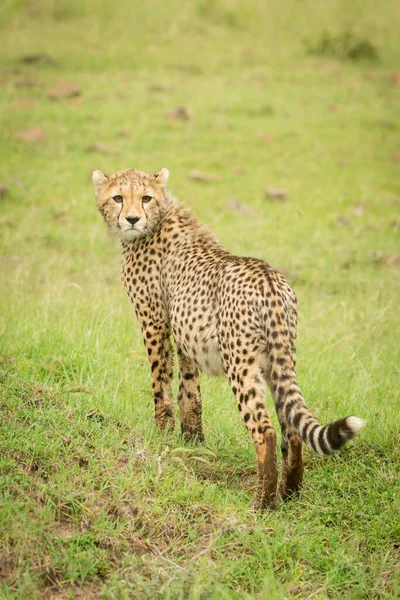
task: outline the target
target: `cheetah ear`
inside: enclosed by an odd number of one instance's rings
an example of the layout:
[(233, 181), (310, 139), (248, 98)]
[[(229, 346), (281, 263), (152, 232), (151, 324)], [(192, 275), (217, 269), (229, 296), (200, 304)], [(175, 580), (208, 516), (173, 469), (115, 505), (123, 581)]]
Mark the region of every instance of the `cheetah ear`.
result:
[(108, 180), (108, 176), (107, 176), (100, 170), (95, 170), (92, 175), (92, 180), (95, 187), (96, 196), (97, 195), (100, 189)]
[(169, 172), (167, 168), (162, 168), (161, 170), (153, 175), (154, 180), (162, 187), (166, 187), (168, 180), (169, 176)]

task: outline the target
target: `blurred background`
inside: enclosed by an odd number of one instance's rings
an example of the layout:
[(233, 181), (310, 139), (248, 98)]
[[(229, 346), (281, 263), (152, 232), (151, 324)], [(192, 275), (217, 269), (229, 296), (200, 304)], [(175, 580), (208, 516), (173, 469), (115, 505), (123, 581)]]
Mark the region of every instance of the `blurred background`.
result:
[[(17, 314), (26, 287), (39, 303), (53, 281), (57, 292), (70, 283), (89, 289), (101, 289), (105, 281), (116, 283), (120, 249), (109, 240), (95, 208), (90, 177), (93, 168), (111, 172), (131, 166), (150, 171), (169, 168), (171, 191), (212, 228), (233, 253), (255, 255), (282, 269), (309, 304), (328, 293), (338, 298), (344, 290), (361, 300), (372, 291), (371, 281), (393, 299), (394, 274), (398, 268), (400, 136), (400, 46), (399, 41), (400, 9), (397, 1), (296, 0), (245, 1), (238, 0), (156, 1), (4, 0), (0, 7), (0, 153), (1, 227), (3, 263), (4, 314)], [(369, 305), (374, 312), (376, 304), (372, 300), (355, 311), (355, 317)], [(108, 257), (99, 270), (99, 256)], [(3, 327), (12, 332), (12, 319)]]

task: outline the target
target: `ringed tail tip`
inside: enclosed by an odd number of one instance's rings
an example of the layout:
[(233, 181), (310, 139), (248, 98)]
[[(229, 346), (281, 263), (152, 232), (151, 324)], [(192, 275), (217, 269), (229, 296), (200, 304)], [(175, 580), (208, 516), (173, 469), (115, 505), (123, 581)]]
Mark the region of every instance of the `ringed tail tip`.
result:
[(358, 432), (359, 432), (359, 430), (365, 426), (367, 422), (359, 418), (354, 416), (351, 416), (346, 418), (346, 424), (352, 432), (354, 437)]

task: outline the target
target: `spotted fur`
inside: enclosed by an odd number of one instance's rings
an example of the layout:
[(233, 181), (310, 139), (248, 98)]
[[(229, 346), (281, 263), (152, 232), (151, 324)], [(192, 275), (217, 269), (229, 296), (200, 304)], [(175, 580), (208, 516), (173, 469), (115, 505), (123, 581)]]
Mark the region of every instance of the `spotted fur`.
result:
[(174, 414), (171, 388), (173, 355), (170, 337), (172, 332), (177, 347), (179, 366), (179, 400), (181, 430), (187, 438), (204, 439), (201, 416), (202, 407), (199, 383), (199, 371), (214, 375), (226, 375), (236, 399), (238, 410), (253, 439), (258, 459), (259, 477), (255, 505), (261, 508), (277, 506), (277, 466), (276, 437), (265, 403), (265, 382), (270, 386), (282, 433), (283, 468), (280, 489), (283, 499), (293, 495), (302, 485), (303, 469), (302, 442), (321, 454), (333, 453), (355, 435), (364, 423), (356, 417), (348, 417), (326, 426), (321, 425), (307, 408), (296, 379), (295, 362), (297, 315), (296, 297), (283, 275), (261, 260), (233, 256), (224, 249), (210, 230), (198, 222), (195, 216), (173, 198), (166, 188), (169, 172), (165, 169), (153, 175), (128, 168), (109, 177), (96, 170), (93, 175), (99, 209), (110, 229), (122, 243), (123, 253), (122, 279), (141, 326), (151, 368), (156, 421), (157, 427), (174, 429)]

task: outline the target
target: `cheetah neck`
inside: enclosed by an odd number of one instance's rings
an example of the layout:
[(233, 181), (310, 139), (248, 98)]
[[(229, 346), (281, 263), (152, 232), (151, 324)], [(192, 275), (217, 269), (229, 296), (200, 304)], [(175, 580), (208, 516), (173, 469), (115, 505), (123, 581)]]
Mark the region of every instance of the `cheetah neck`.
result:
[(226, 253), (226, 251), (217, 239), (213, 231), (199, 221), (192, 211), (178, 202), (172, 195), (168, 194), (167, 199), (166, 209), (159, 222), (149, 234), (131, 241), (122, 241), (123, 254), (134, 254), (146, 248), (155, 247), (164, 254), (172, 249), (180, 242), (184, 241), (191, 245), (196, 246), (205, 244), (208, 248), (218, 252)]

